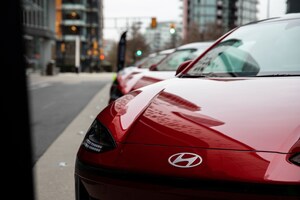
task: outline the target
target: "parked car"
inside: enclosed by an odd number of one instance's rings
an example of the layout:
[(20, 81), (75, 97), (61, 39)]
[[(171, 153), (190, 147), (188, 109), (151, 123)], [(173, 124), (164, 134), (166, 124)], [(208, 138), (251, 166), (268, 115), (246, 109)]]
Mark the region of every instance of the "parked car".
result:
[(174, 77), (176, 71), (180, 64), (188, 60), (192, 60), (204, 52), (209, 47), (214, 43), (211, 41), (207, 41), (205, 42), (196, 42), (183, 45), (177, 48), (176, 51), (169, 56), (160, 63), (156, 65), (151, 67), (150, 70), (136, 76), (135, 81), (131, 83), (127, 83), (125, 93), (127, 93), (133, 90), (164, 80)]
[(165, 49), (167, 50), (158, 51), (160, 52), (150, 54), (139, 62), (138, 62), (133, 66), (127, 67), (117, 73), (117, 75), (113, 81), (113, 82), (110, 89), (110, 94), (109, 103), (110, 103), (121, 96), (123, 96), (123, 93), (122, 88), (124, 88), (127, 82), (131, 80), (132, 79), (134, 75), (139, 74), (143, 72), (149, 71), (149, 69), (155, 65), (156, 65), (163, 61), (167, 56), (175, 51), (175, 49)]
[(151, 65), (148, 65), (148, 70), (139, 71), (138, 73), (133, 73), (125, 79), (118, 81), (119, 83), (117, 88), (114, 93), (113, 98), (110, 99), (110, 104), (114, 100), (130, 92), (131, 91), (150, 84), (170, 78), (174, 77), (177, 68), (182, 62), (193, 59), (198, 56), (206, 50), (214, 42), (196, 42), (183, 45), (177, 48), (172, 52), (168, 51), (168, 56), (167, 56), (159, 62), (155, 63), (151, 63)]
[(299, 121), (300, 111), (300, 14), (288, 14), (284, 16), (251, 23), (235, 28), (217, 40), (206, 52), (195, 59), (181, 65), (176, 72), (176, 77), (155, 83), (135, 90), (119, 98), (102, 110), (91, 125), (78, 150), (75, 168), (76, 200), (97, 199), (105, 200), (122, 199), (173, 199), (179, 200), (186, 199), (260, 199), (267, 200), (271, 199), (300, 200), (300, 125)]

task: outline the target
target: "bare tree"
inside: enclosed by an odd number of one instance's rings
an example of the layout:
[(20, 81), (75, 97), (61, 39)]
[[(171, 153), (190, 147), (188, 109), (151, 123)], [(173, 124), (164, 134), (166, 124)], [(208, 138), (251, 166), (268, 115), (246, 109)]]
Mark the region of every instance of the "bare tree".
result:
[(195, 42), (203, 41), (203, 35), (200, 33), (198, 24), (197, 24), (193, 22), (189, 25), (187, 32), (185, 36), (185, 38), (183, 38), (182, 44), (185, 44)]
[(204, 41), (206, 41), (215, 40), (222, 36), (225, 32), (225, 30), (222, 25), (219, 25), (215, 23), (208, 23), (205, 25), (205, 29), (202, 33), (203, 42)]
[(185, 44), (193, 42), (208, 41), (215, 40), (224, 34), (225, 32), (224, 33), (225, 30), (222, 25), (218, 25), (215, 23), (207, 23), (203, 29), (199, 29), (201, 28), (195, 23), (191, 23), (189, 26), (187, 33), (184, 39), (183, 40), (183, 44)]
[(109, 51), (107, 56), (107, 60), (111, 66), (112, 70), (113, 71), (117, 71), (117, 59), (118, 45), (115, 41), (115, 44), (114, 42), (110, 51)]
[(163, 45), (163, 49), (170, 49), (178, 47), (178, 44), (179, 46), (182, 42), (182, 38), (176, 33), (175, 33), (171, 35), (170, 40), (171, 41), (166, 42), (164, 46)]
[[(145, 38), (144, 37), (141, 33), (139, 24), (133, 24), (129, 32), (130, 34), (128, 41), (127, 39), (126, 50), (126, 66), (128, 66), (134, 64), (137, 60), (138, 59), (142, 58), (143, 56), (148, 54), (150, 49), (146, 42)], [(136, 54), (137, 50), (139, 50), (143, 53), (142, 54), (141, 56), (137, 56)]]

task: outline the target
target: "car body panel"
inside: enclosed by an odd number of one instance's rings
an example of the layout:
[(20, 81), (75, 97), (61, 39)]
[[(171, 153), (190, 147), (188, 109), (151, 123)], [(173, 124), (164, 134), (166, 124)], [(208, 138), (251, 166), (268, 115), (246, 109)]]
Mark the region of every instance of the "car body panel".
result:
[[(160, 200), (172, 199), (173, 200), (200, 199), (234, 199), (238, 200), (241, 199), (245, 200), (262, 199), (262, 195), (264, 200), (299, 200), (298, 196), (288, 195), (288, 192), (281, 193), (282, 190), (286, 191), (291, 189), (290, 188), (286, 188), (281, 185), (270, 187), (266, 187), (266, 185), (262, 185), (256, 184), (243, 187), (243, 184), (229, 184), (227, 183), (223, 184), (209, 183), (204, 182), (193, 185), (192, 187), (190, 182), (183, 182), (170, 180), (168, 184), (162, 183), (161, 178), (157, 177), (156, 181), (150, 181), (148, 180), (142, 181), (134, 179), (120, 179), (98, 176), (93, 176), (92, 179), (84, 178), (89, 176), (89, 174), (80, 173), (84, 175), (81, 179), (82, 183), (92, 197), (100, 197), (101, 200), (123, 199), (126, 197), (127, 199)], [(235, 188), (235, 190), (230, 189), (230, 187)], [(260, 191), (259, 195), (256, 191)], [(210, 188), (216, 188), (213, 190)]]
[(140, 88), (157, 82), (175, 77), (175, 73), (172, 71), (162, 71), (158, 72), (148, 71), (144, 73), (142, 73), (134, 77), (134, 82), (127, 82), (126, 89), (125, 91), (128, 93), (129, 92)]

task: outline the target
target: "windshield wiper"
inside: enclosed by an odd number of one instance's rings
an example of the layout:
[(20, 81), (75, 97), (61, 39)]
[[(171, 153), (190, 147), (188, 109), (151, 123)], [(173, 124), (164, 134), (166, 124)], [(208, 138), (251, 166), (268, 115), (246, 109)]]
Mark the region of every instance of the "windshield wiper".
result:
[(233, 73), (234, 72), (218, 73), (211, 72), (209, 73), (205, 73), (193, 75), (191, 74), (185, 74), (180, 77), (187, 78), (206, 78), (221, 77), (237, 77), (237, 74)]
[(201, 75), (194, 75), (188, 74), (184, 74), (179, 77), (184, 78), (205, 78), (208, 76), (203, 75), (199, 74)]

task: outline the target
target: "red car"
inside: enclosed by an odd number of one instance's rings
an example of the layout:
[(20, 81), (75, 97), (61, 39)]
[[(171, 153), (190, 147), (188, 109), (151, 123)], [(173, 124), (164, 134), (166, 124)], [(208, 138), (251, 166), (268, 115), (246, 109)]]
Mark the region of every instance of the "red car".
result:
[(131, 73), (126, 79), (122, 79), (118, 78), (118, 86), (112, 94), (109, 102), (111, 103), (114, 100), (130, 92), (131, 91), (150, 84), (171, 78), (173, 78), (178, 67), (182, 62), (193, 59), (198, 56), (205, 51), (205, 50), (214, 43), (209, 41), (210, 42), (196, 42), (183, 45), (179, 47), (159, 62), (155, 63), (151, 63), (151, 66), (148, 66), (149, 70), (145, 70), (135, 73)]
[(164, 60), (167, 56), (175, 51), (175, 49), (166, 49), (168, 50), (163, 50), (157, 53), (153, 53), (148, 56), (144, 58), (140, 61), (136, 63), (136, 66), (130, 66), (125, 68), (118, 72), (111, 86), (110, 91), (110, 96), (109, 103), (110, 103), (119, 97), (124, 95), (121, 88), (124, 88), (129, 79), (130, 81), (134, 75), (139, 74), (143, 72), (149, 71), (149, 69), (153, 66), (158, 64)]
[(126, 199), (160, 199), (227, 199), (300, 200), (300, 194), (300, 80), (300, 14), (289, 14), (285, 16), (246, 24), (231, 31), (220, 38), (204, 53), (189, 63), (185, 63), (178, 68), (176, 77), (140, 88), (120, 97), (100, 112), (88, 131), (78, 151), (75, 170), (76, 200), (99, 199), (103, 200)]
[(148, 71), (145, 71), (142, 75), (138, 75), (138, 77), (134, 83), (130, 85), (131, 84), (127, 84), (127, 89), (128, 87), (130, 88), (128, 92), (157, 82), (171, 78), (173, 78), (177, 69), (180, 64), (186, 61), (191, 60), (195, 58), (204, 52), (207, 48), (213, 44), (213, 42), (208, 41), (210, 42), (197, 42), (183, 45), (177, 48), (175, 52), (171, 54), (165, 59), (160, 63), (155, 66), (151, 66), (153, 67)]

